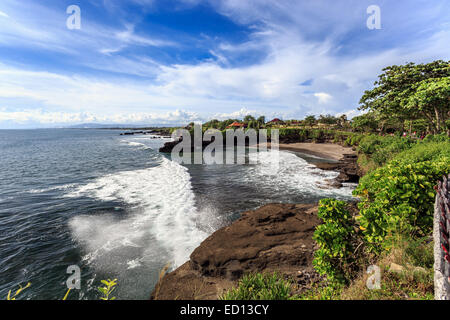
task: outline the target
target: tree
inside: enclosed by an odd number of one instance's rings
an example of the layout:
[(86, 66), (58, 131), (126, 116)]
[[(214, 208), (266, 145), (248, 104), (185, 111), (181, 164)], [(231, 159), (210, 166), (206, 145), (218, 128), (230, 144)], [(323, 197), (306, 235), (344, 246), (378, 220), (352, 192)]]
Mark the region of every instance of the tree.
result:
[(368, 113), (363, 115), (355, 117), (352, 120), (352, 127), (354, 131), (363, 132), (372, 132), (376, 130), (378, 126), (378, 122), (375, 117), (374, 113)]
[(259, 118), (258, 116), (257, 122), (262, 126), (266, 125), (265, 124), (265, 116), (260, 116)]
[(419, 82), (415, 88), (415, 93), (409, 97), (405, 106), (408, 109), (413, 109), (424, 115), (434, 126), (438, 133), (442, 129), (446, 127), (445, 123), (448, 118), (448, 114), (450, 111), (450, 77), (445, 78), (429, 79)]
[(339, 120), (335, 117), (329, 114), (327, 115), (320, 115), (319, 118), (318, 122), (324, 124), (329, 124), (327, 125), (333, 124), (337, 124)]
[(216, 119), (212, 119), (214, 120), (211, 120), (203, 124), (203, 127), (208, 128), (210, 128), (219, 129), (220, 125), (220, 121)]
[[(418, 65), (411, 63), (399, 66), (396, 65), (385, 68), (379, 78), (374, 84), (374, 88), (365, 92), (360, 101), (361, 106), (360, 110), (370, 110), (393, 117), (397, 117), (400, 121), (411, 120), (427, 117), (433, 123), (434, 131), (439, 132), (442, 121), (439, 117), (444, 114), (442, 100), (438, 103), (429, 97), (426, 102), (422, 99), (421, 107), (414, 106), (414, 103), (418, 103), (420, 99), (412, 100), (409, 99), (415, 95), (420, 86), (422, 93), (422, 98), (425, 93), (425, 86), (431, 82), (440, 82), (441, 79), (450, 77), (450, 61), (437, 60), (431, 63)], [(445, 94), (442, 88), (438, 90), (439, 85), (435, 90)], [(434, 94), (430, 90), (428, 94)], [(440, 84), (445, 85), (445, 82)]]
[(249, 123), (250, 121), (254, 121), (256, 120), (253, 116), (249, 115), (246, 115), (243, 120), (245, 123)]
[(312, 126), (316, 123), (316, 119), (314, 115), (309, 115), (311, 116), (307, 116), (304, 121), (305, 121), (306, 124), (310, 126)]
[(348, 122), (347, 116), (345, 114), (341, 115), (338, 119), (338, 125), (342, 128), (343, 128), (347, 126)]

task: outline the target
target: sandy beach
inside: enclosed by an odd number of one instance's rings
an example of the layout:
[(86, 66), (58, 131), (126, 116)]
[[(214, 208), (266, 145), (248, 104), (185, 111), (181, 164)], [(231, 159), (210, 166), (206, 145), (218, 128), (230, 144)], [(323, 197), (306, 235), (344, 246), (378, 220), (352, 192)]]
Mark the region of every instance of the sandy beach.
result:
[[(288, 144), (280, 143), (279, 146), (280, 150), (288, 150), (307, 154), (334, 160), (340, 160), (344, 158), (344, 154), (355, 154), (351, 147), (344, 147), (337, 144), (329, 143), (294, 143)], [(267, 143), (267, 146), (270, 147), (270, 143)]]

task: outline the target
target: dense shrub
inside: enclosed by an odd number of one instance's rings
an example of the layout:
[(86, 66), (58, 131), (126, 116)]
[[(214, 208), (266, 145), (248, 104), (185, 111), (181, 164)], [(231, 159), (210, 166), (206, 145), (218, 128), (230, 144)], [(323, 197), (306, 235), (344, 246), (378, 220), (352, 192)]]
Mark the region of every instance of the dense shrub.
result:
[(348, 277), (349, 265), (354, 258), (354, 248), (353, 244), (356, 239), (356, 233), (354, 227), (354, 219), (346, 207), (346, 202), (332, 199), (322, 199), (319, 203), (318, 216), (323, 220), (323, 224), (319, 225), (314, 233), (314, 239), (320, 247), (315, 253), (313, 264), (317, 272), (322, 275), (326, 275), (328, 280), (332, 282), (344, 283)]
[(309, 138), (309, 131), (306, 129), (302, 129), (301, 131), (300, 129), (299, 136), (299, 142), (304, 142), (308, 140)]
[(409, 163), (416, 163), (422, 161), (430, 161), (435, 160), (437, 161), (445, 157), (450, 155), (450, 139), (446, 138), (442, 143), (437, 138), (437, 142), (434, 142), (434, 140), (428, 139), (432, 142), (421, 141), (412, 148), (408, 150), (403, 151), (397, 154), (393, 159), (395, 161), (401, 161)]
[(360, 142), (364, 137), (364, 135), (360, 134), (354, 134), (351, 136), (350, 145), (351, 146), (356, 146), (360, 144)]
[(325, 139), (325, 134), (323, 130), (313, 130), (312, 133), (311, 137), (314, 142), (323, 142)]
[(429, 234), (432, 228), (434, 196), (435, 198), (433, 187), (442, 175), (450, 173), (450, 158), (443, 158), (439, 161), (426, 161), (415, 163), (410, 163), (398, 161), (392, 161), (388, 164), (363, 177), (353, 194), (359, 197), (361, 201), (358, 205), (360, 211), (359, 222), (369, 249), (378, 252), (382, 249), (390, 246), (388, 235), (405, 233), (415, 236), (421, 236)]
[(388, 136), (368, 135), (359, 140), (359, 151), (365, 154), (370, 156), (373, 161), (378, 165), (382, 165), (387, 161), (394, 155), (401, 151), (411, 148), (416, 142), (409, 138), (400, 137), (396, 136)]
[(279, 136), (281, 141), (281, 139), (286, 140), (290, 140), (297, 141), (300, 133), (300, 129), (285, 128), (281, 128), (280, 130), (279, 128)]
[(294, 299), (297, 297), (292, 295), (292, 285), (290, 281), (286, 280), (280, 275), (276, 273), (271, 274), (265, 273), (257, 273), (255, 274), (249, 274), (242, 277), (239, 282), (237, 287), (229, 290), (220, 298), (223, 300), (287, 300)]
[(425, 143), (434, 142), (449, 142), (450, 140), (446, 133), (440, 133), (442, 134), (434, 135), (428, 135), (424, 138), (423, 142)]

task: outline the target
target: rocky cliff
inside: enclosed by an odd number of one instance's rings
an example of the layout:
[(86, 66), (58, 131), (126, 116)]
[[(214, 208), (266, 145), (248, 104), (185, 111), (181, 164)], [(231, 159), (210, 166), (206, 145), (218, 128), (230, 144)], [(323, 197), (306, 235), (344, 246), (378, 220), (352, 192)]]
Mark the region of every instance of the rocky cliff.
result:
[(314, 231), (319, 222), (316, 205), (292, 204), (269, 204), (255, 210), (243, 213), (240, 219), (228, 226), (218, 230), (205, 240), (191, 255), (189, 261), (174, 271), (166, 275), (156, 288), (152, 294), (152, 299), (216, 299), (227, 289), (234, 285), (243, 274), (250, 272), (270, 272), (277, 271), (294, 280), (298, 287), (298, 292), (304, 291), (320, 279), (312, 267), (312, 262), (315, 244), (312, 237)]

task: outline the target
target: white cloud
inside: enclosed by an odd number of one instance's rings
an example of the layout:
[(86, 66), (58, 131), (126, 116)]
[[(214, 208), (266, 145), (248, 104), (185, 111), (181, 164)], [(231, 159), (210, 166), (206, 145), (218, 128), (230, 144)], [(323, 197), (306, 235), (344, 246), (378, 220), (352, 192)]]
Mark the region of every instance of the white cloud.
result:
[(212, 116), (213, 119), (223, 120), (230, 119), (241, 119), (248, 115), (257, 116), (261, 115), (260, 114), (257, 110), (249, 110), (245, 108), (241, 108), (240, 110), (234, 112), (228, 113), (217, 113)]
[(317, 99), (318, 97), (318, 102), (322, 104), (325, 104), (332, 100), (332, 96), (330, 94), (322, 92), (321, 92), (313, 94)]
[(198, 120), (204, 120), (194, 113), (181, 110), (176, 110), (171, 112), (161, 113), (148, 113), (143, 112), (137, 113), (119, 113), (108, 115), (85, 112), (74, 113), (62, 112), (46, 112), (41, 109), (27, 109), (19, 111), (9, 111), (0, 109), (0, 122), (12, 121), (21, 124), (33, 124), (56, 125), (67, 125), (77, 123), (88, 123), (92, 122), (96, 123), (121, 124), (183, 124)]
[[(79, 56), (79, 61), (90, 60), (101, 60), (102, 56), (95, 56), (95, 53), (108, 53), (117, 52), (129, 46), (154, 47), (177, 46), (173, 41), (135, 34), (135, 24), (127, 23), (121, 24), (118, 19), (118, 26), (113, 27), (100, 24), (95, 20), (89, 20), (82, 10), (82, 29), (74, 31), (67, 29), (64, 23), (68, 16), (64, 10), (55, 11), (36, 2), (23, 1), (2, 0), (2, 6), (5, 6), (13, 19), (0, 19), (0, 43), (6, 46), (49, 50)], [(143, 3), (147, 0), (139, 0)]]
[[(162, 37), (156, 38), (136, 32), (138, 25), (125, 23), (116, 29), (88, 21), (78, 33), (57, 27), (55, 21), (65, 21), (64, 12), (59, 14), (35, 3), (25, 12), (17, 1), (3, 0), (1, 9), (14, 17), (14, 23), (5, 23), (6, 19), (0, 19), (0, 44), (20, 50), (24, 47), (62, 52), (70, 57), (74, 68), (81, 66), (128, 76), (121, 78), (102, 77), (101, 72), (95, 77), (78, 74), (32, 71), (40, 69), (32, 67), (0, 65), (0, 107), (20, 113), (7, 115), (11, 121), (32, 115), (36, 121), (46, 121), (47, 117), (72, 120), (93, 118), (111, 122), (115, 113), (119, 119), (152, 119), (151, 114), (159, 121), (161, 113), (178, 119), (183, 112), (191, 112), (185, 118), (240, 118), (247, 114), (289, 118), (300, 118), (307, 114), (340, 113), (344, 110), (355, 110), (363, 91), (370, 88), (383, 67), (393, 64), (402, 64), (409, 61), (424, 62), (436, 59), (450, 59), (450, 32), (444, 23), (441, 30), (427, 31), (428, 35), (393, 49), (388, 46), (348, 53), (342, 52), (341, 40), (349, 38), (348, 31), (357, 31), (359, 22), (365, 29), (365, 5), (353, 0), (354, 10), (346, 15), (347, 5), (331, 1), (297, 2), (210, 0), (216, 10), (238, 23), (246, 24), (251, 30), (248, 40), (240, 44), (212, 37), (205, 40), (208, 44), (204, 50), (214, 57), (194, 62), (173, 64), (158, 62), (156, 58), (130, 53), (126, 48), (137, 46), (180, 48), (178, 44)], [(245, 65), (232, 63), (254, 55), (254, 61)], [(154, 0), (134, 0), (143, 5), (155, 6)], [(188, 6), (194, 6), (198, 0), (185, 0)], [(312, 79), (311, 86), (306, 87), (299, 84)], [(30, 110), (44, 110), (34, 115)], [(372, 37), (377, 33), (367, 33), (367, 37)], [(108, 0), (112, 6), (119, 2)], [(362, 18), (358, 13), (362, 7)]]
[(368, 112), (367, 110), (363, 110), (353, 109), (345, 112), (337, 113), (336, 116), (339, 117), (343, 115), (346, 115), (348, 120), (350, 120), (355, 117), (360, 116)]

